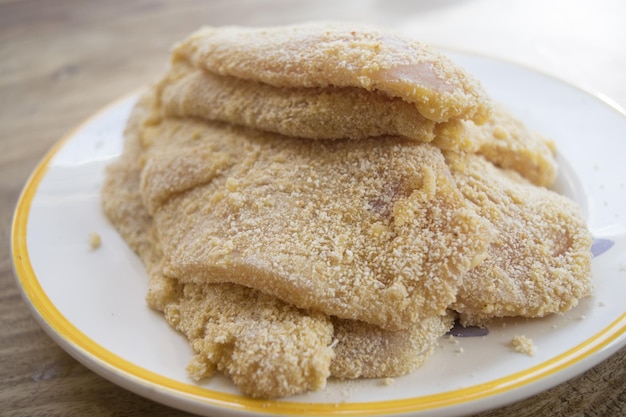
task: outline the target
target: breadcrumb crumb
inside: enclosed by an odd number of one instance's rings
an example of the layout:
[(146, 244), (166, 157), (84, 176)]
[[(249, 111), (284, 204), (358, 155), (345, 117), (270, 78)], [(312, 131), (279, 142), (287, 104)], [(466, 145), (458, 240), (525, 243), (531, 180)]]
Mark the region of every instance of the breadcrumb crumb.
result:
[(387, 386), (394, 385), (392, 384), (396, 381), (392, 378), (385, 378), (381, 380), (382, 385)]
[(89, 234), (89, 244), (92, 251), (97, 249), (101, 247), (102, 242), (101, 237), (98, 233), (94, 232), (93, 232)]
[(524, 353), (530, 356), (534, 356), (536, 352), (536, 347), (533, 343), (532, 339), (529, 338), (524, 335), (517, 335), (512, 338), (511, 343), (517, 352)]

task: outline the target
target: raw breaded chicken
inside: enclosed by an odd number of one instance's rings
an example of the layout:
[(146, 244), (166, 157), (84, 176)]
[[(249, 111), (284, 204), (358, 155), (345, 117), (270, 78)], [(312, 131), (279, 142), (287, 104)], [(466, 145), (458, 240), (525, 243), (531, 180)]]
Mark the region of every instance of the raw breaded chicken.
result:
[(151, 141), (155, 149), (149, 152), (142, 173), (142, 197), (154, 219), (164, 252), (166, 274), (185, 282), (232, 282), (261, 290), (296, 306), (343, 318), (364, 321), (389, 329), (407, 328), (422, 319), (443, 314), (455, 297), (463, 275), (482, 257), (490, 237), (484, 223), (469, 207), (454, 185), (439, 149), (428, 145), (392, 137), (347, 141), (309, 141), (184, 119), (163, 121)]
[(557, 171), (554, 144), (539, 134), (531, 131), (518, 119), (502, 106), (497, 104), (491, 119), (479, 128), (482, 135), (477, 153), (481, 155), (498, 167), (513, 170), (534, 184), (539, 186), (550, 187), (554, 182)]
[(370, 91), (376, 91), (412, 103), (425, 118), (438, 122), (454, 119), (471, 119), (479, 123), (486, 121), (491, 113), (490, 101), (478, 82), (448, 58), (423, 44), (399, 34), (356, 23), (312, 23), (264, 28), (251, 28), (232, 26), (202, 28), (178, 45), (173, 52), (172, 61), (183, 60), (198, 68), (220, 75), (255, 81), (278, 87), (295, 88), (357, 87)]
[(591, 294), (591, 248), (592, 238), (586, 227), (578, 206), (567, 198), (545, 188), (535, 186), (515, 172), (502, 170), (479, 155), (446, 152), (446, 159), (457, 185), (462, 193), (475, 207), (477, 213), (491, 224), (493, 237), (486, 258), (466, 275), (452, 308), (461, 313), (461, 319), (466, 324), (484, 324), (489, 318), (511, 316), (538, 317), (567, 310), (576, 305), (579, 299)]
[(480, 154), (498, 167), (513, 170), (536, 185), (548, 187), (554, 183), (557, 171), (554, 144), (539, 134), (532, 132), (520, 121), (501, 105), (495, 105), (493, 115), (485, 124), (478, 126), (471, 121), (463, 120), (457, 120), (437, 125), (435, 129), (435, 139), (430, 143), (444, 150)]
[[(298, 309), (276, 298), (253, 289), (234, 284), (185, 284), (163, 275), (161, 246), (152, 226), (152, 219), (142, 202), (139, 191), (140, 177), (146, 151), (135, 128), (149, 119), (142, 106), (138, 106), (131, 116), (124, 155), (109, 168), (103, 192), (103, 202), (106, 214), (131, 246), (143, 260), (149, 275), (149, 291), (146, 298), (150, 306), (163, 312), (168, 323), (188, 337), (194, 353), (187, 370), (193, 379), (209, 378), (217, 371), (229, 376), (242, 392), (253, 397), (281, 397), (323, 388), (329, 375), (340, 378), (375, 377), (390, 377), (406, 374), (421, 365), (432, 352), (437, 340), (452, 326), (451, 314), (429, 318), (406, 330), (390, 332), (365, 323), (331, 318), (323, 314)], [(143, 97), (143, 102), (152, 102), (149, 94)]]
[(388, 331), (376, 326), (357, 321), (340, 319), (332, 317), (335, 344), (334, 351), (336, 355), (331, 364), (330, 370), (333, 377), (344, 379), (367, 378), (383, 378), (401, 376), (417, 369), (430, 357), (438, 341), (453, 326), (454, 316), (450, 310), (443, 315), (424, 319), (407, 329), (396, 331)]
[(223, 76), (193, 67), (184, 61), (176, 61), (158, 87), (163, 112), (168, 116), (198, 117), (208, 120), (220, 121), (295, 137), (314, 139), (335, 139), (340, 138), (357, 139), (385, 135), (398, 135), (424, 142), (428, 142), (434, 139), (435, 122), (422, 116), (414, 105), (396, 97), (355, 87), (276, 87), (255, 81), (245, 80), (230, 76)]
[(281, 397), (324, 388), (328, 378), (389, 378), (412, 372), (430, 356), (437, 341), (451, 326), (456, 309), (464, 324), (484, 325), (490, 318), (517, 315), (533, 317), (565, 311), (591, 293), (590, 252), (591, 237), (575, 203), (546, 189), (555, 179), (554, 147), (500, 106), (495, 109), (480, 84), (450, 60), (426, 46), (397, 34), (357, 24), (314, 23), (270, 28), (219, 27), (201, 29), (175, 47), (168, 72), (142, 95), (127, 124), (123, 155), (108, 167), (101, 198), (106, 215), (145, 265), (149, 281), (146, 302), (189, 339), (194, 354), (187, 369), (193, 379), (203, 379), (219, 372), (229, 377), (244, 394), (262, 398)]

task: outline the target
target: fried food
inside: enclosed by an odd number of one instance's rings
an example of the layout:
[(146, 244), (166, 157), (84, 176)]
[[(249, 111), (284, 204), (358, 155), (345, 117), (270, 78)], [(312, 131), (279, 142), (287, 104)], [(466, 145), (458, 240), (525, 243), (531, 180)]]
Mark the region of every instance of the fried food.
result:
[(390, 330), (406, 328), (425, 318), (442, 315), (454, 299), (462, 277), (483, 255), (490, 236), (481, 219), (470, 209), (452, 181), (440, 151), (429, 145), (392, 137), (347, 141), (310, 141), (185, 119), (167, 119), (162, 122), (150, 138), (153, 148), (148, 154), (142, 174), (142, 198), (155, 221), (165, 257), (165, 274), (186, 282), (231, 282), (255, 288), (301, 308), (374, 324)]
[(464, 324), (485, 324), (490, 318), (511, 316), (540, 317), (553, 313), (566, 311), (576, 305), (580, 298), (590, 295), (592, 290), (590, 268), (592, 238), (586, 227), (578, 206), (567, 198), (542, 187), (537, 187), (513, 171), (500, 169), (479, 155), (448, 152), (444, 155), (459, 189), (475, 207), (477, 213), (491, 224), (493, 239), (487, 252), (487, 257), (476, 267), (466, 274), (452, 308), (460, 313)]
[(298, 25), (266, 28), (222, 27), (207, 27), (201, 29), (177, 46), (173, 52), (172, 62), (183, 61), (211, 73), (268, 84), (275, 87), (300, 88), (355, 87), (399, 98), (416, 106), (422, 116), (437, 123), (454, 119), (471, 119), (478, 123), (486, 121), (492, 112), (490, 102), (479, 83), (445, 56), (410, 38), (364, 25), (343, 23), (309, 23)]
[(159, 85), (163, 111), (166, 116), (193, 117), (224, 122), (282, 134), (290, 136), (314, 139), (335, 139), (339, 138), (358, 139), (386, 135), (397, 135), (429, 143), (434, 138), (435, 122), (422, 116), (413, 104), (381, 93), (354, 87), (277, 87), (255, 81), (241, 79), (231, 76), (223, 76), (190, 66), (186, 61), (176, 61)]

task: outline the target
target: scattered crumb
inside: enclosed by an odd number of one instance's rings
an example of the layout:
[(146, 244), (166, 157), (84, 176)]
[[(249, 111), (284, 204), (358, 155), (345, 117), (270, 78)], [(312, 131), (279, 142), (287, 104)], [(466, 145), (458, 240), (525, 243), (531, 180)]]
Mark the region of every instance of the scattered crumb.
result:
[(102, 244), (101, 237), (98, 233), (94, 232), (91, 232), (89, 236), (89, 243), (91, 250), (95, 250), (99, 248)]
[(586, 319), (586, 316), (584, 315), (582, 315), (577, 318), (578, 320), (582, 320)]
[(381, 382), (383, 386), (388, 386), (392, 385), (395, 381), (393, 378), (383, 378)]
[(338, 402), (338, 404), (342, 404), (350, 401), (353, 396), (354, 392), (358, 387), (358, 383), (354, 380), (342, 380), (341, 386), (338, 389), (339, 395), (340, 393), (341, 398)]
[(621, 265), (620, 263), (620, 270), (622, 271), (626, 271), (626, 263), (622, 263)]
[(516, 352), (525, 353), (530, 356), (534, 356), (536, 352), (536, 348), (531, 339), (523, 335), (517, 335), (512, 338), (511, 343), (514, 347)]
[(606, 303), (603, 301), (599, 301), (598, 304), (598, 306), (602, 307), (606, 306)]
[(458, 345), (459, 343), (459, 341), (455, 339), (453, 335), (451, 335), (451, 334), (447, 336), (448, 343)]
[(456, 353), (460, 353), (459, 354), (464, 352), (464, 349), (463, 348), (459, 346), (459, 348), (458, 346), (455, 350)]

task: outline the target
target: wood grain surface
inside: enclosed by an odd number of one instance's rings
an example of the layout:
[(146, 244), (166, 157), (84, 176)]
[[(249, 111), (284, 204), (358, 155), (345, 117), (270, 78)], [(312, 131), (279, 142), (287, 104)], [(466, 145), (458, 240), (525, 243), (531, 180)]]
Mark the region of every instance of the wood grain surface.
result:
[[(40, 329), (22, 298), (13, 274), (10, 252), (10, 230), (13, 211), (21, 189), (34, 167), (56, 141), (81, 121), (111, 101), (157, 77), (164, 68), (172, 44), (203, 24), (266, 24), (325, 18), (324, 10), (332, 9), (335, 17), (361, 16), (352, 2), (323, 1), (319, 2), (267, 1), (158, 1), (136, 0), (114, 1), (28, 0), (0, 1), (0, 369), (0, 416), (182, 416), (187, 414), (143, 398), (113, 384), (83, 367), (62, 350)], [(626, 348), (607, 360), (572, 380), (519, 403), (480, 414), (484, 417), (525, 416), (626, 416)], [(434, 7), (457, 7), (456, 2), (416, 2), (414, 7), (403, 1), (403, 12), (430, 13)]]

